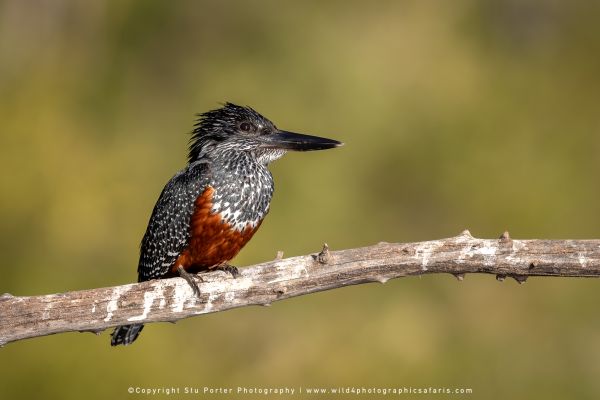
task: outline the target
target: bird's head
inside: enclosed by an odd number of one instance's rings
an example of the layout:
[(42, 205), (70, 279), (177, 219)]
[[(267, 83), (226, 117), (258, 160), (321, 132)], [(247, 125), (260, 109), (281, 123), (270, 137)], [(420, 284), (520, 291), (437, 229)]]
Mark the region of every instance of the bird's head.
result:
[(280, 130), (269, 120), (251, 108), (239, 106), (231, 103), (226, 103), (223, 107), (200, 114), (191, 136), (188, 160), (193, 162), (206, 155), (210, 156), (211, 152), (226, 150), (230, 151), (249, 152), (261, 163), (266, 164), (279, 158), (287, 151), (306, 151), (327, 149), (341, 146), (341, 142), (335, 140)]

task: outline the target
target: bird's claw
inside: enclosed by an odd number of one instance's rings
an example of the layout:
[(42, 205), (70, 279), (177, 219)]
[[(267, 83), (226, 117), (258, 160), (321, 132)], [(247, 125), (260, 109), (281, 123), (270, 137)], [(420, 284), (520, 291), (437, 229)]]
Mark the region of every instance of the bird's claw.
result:
[(222, 266), (217, 267), (217, 269), (222, 271), (227, 272), (231, 274), (233, 278), (237, 278), (240, 274), (239, 269), (235, 266), (227, 264), (220, 265)]
[[(191, 274), (186, 271), (185, 270), (182, 266), (178, 266), (177, 270), (180, 277), (181, 277), (186, 280), (187, 283), (189, 284), (193, 291), (195, 296), (199, 298), (200, 298), (201, 293), (200, 289), (198, 285)], [(197, 275), (197, 278), (202, 282), (204, 281), (203, 280), (201, 276)]]

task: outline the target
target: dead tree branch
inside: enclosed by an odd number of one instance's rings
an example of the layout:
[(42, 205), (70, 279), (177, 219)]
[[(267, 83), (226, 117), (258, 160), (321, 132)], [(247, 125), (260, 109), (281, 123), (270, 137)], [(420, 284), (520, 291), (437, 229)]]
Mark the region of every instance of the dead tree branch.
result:
[(203, 274), (203, 282), (199, 284), (202, 294), (198, 299), (184, 279), (174, 278), (120, 286), (29, 297), (17, 297), (7, 294), (0, 296), (0, 345), (23, 339), (71, 331), (89, 331), (98, 333), (108, 328), (123, 324), (174, 321), (197, 315), (251, 305), (268, 305), (272, 302), (310, 293), (370, 282), (384, 282), (394, 278), (435, 273), (449, 273), (462, 280), (466, 273), (481, 273), (494, 274), (499, 281), (510, 276), (522, 284), (529, 276), (600, 277), (600, 240), (511, 240), (506, 232), (500, 239), (477, 239), (466, 230), (458, 236), (446, 239), (413, 243), (380, 243), (374, 246), (330, 252), (326, 245), (319, 254), (282, 259), (281, 254), (273, 261), (241, 269), (237, 279), (221, 271)]

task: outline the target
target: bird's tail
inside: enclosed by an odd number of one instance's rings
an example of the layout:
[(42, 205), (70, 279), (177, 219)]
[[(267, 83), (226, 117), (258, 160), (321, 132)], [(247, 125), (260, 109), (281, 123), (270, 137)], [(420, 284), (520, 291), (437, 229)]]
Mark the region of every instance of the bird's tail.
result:
[(143, 324), (134, 324), (132, 325), (128, 325), (120, 326), (116, 327), (112, 334), (111, 346), (124, 345), (128, 345), (134, 342), (137, 338), (142, 330), (144, 326)]

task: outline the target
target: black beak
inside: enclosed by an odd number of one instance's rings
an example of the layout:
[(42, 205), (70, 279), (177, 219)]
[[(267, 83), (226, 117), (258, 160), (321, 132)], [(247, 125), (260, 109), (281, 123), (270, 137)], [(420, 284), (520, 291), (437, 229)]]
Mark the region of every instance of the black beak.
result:
[(276, 131), (275, 133), (261, 137), (264, 148), (268, 148), (298, 151), (307, 151), (328, 149), (340, 146), (344, 144), (336, 140), (285, 131)]

